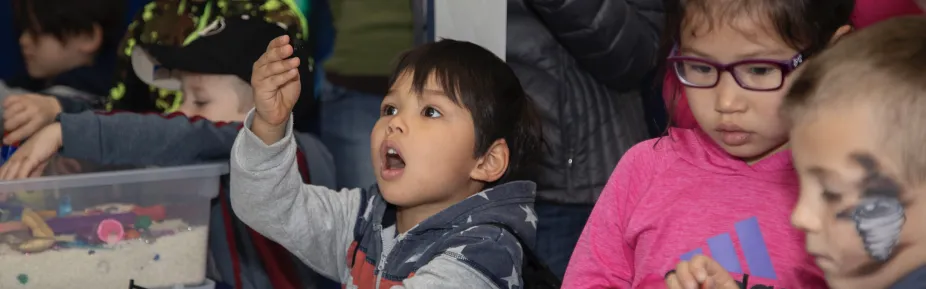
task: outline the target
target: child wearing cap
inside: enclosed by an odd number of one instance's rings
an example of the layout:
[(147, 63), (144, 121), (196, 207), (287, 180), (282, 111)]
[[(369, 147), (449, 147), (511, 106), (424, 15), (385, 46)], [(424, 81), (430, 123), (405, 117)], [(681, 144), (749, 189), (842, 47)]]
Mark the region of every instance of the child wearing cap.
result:
[[(246, 15), (227, 18), (220, 18), (198, 33), (197, 39), (182, 47), (143, 45), (135, 48), (133, 66), (138, 77), (154, 86), (182, 90), (184, 94), (184, 101), (177, 113), (166, 115), (152, 114), (83, 112), (75, 114), (64, 113), (59, 115), (56, 122), (41, 129), (24, 143), (7, 163), (0, 167), (0, 180), (17, 179), (40, 174), (49, 158), (55, 155), (106, 165), (154, 165), (165, 166), (227, 160), (235, 137), (247, 111), (253, 107), (253, 92), (248, 82), (251, 78), (251, 68), (272, 38), (287, 34), (279, 25)], [(334, 186), (334, 164), (330, 154), (317, 138), (297, 132), (294, 136), (298, 145), (300, 179), (324, 186)], [(261, 277), (250, 280), (234, 280), (241, 283), (235, 288), (281, 288), (280, 286), (260, 285)], [(216, 262), (223, 277), (232, 276), (230, 262)], [(212, 229), (224, 228), (222, 216), (212, 219), (218, 223)], [(308, 66), (300, 66), (300, 70), (311, 77)], [(296, 56), (303, 61), (307, 52), (300, 51)], [(213, 241), (224, 240), (226, 236), (214, 235)], [(261, 261), (256, 260), (247, 267), (260, 266)]]
[[(3, 142), (10, 144), (23, 140), (54, 121), (54, 117), (60, 112), (77, 113), (92, 109), (98, 109), (139, 112), (176, 112), (183, 103), (181, 91), (150, 85), (136, 76), (132, 64), (132, 53), (136, 46), (151, 44), (170, 46), (183, 46), (195, 39), (198, 31), (220, 17), (244, 15), (278, 24), (286, 29), (287, 33), (305, 41), (310, 41), (310, 31), (307, 19), (292, 1), (266, 0), (242, 0), (238, 1), (216, 0), (189, 1), (157, 0), (148, 3), (137, 13), (126, 30), (123, 20), (124, 12), (117, 12), (119, 30), (113, 33), (115, 42), (99, 55), (104, 61), (94, 62), (95, 66), (107, 68), (91, 70), (82, 69), (77, 73), (67, 73), (68, 79), (105, 81), (92, 81), (95, 101), (91, 102), (81, 101), (77, 98), (56, 97), (57, 100), (34, 94), (20, 97), (21, 111), (6, 117), (14, 119)], [(54, 0), (22, 0), (14, 2), (57, 7), (61, 9), (42, 9), (38, 11), (54, 23), (58, 24), (54, 13), (77, 11), (82, 13), (67, 14), (86, 17), (92, 15), (84, 12), (99, 6), (98, 2), (114, 10), (124, 4), (125, 0), (94, 0), (82, 2)], [(297, 129), (301, 131), (312, 129), (316, 107), (314, 101), (303, 101), (297, 111), (299, 119)], [(7, 89), (0, 81), (0, 99)], [(15, 94), (25, 92), (14, 87)], [(53, 95), (59, 94), (53, 90), (48, 92)], [(59, 2), (66, 5), (49, 4)]]
[[(836, 289), (926, 289), (926, 156), (926, 73), (926, 16), (904, 16), (883, 21), (846, 37), (808, 63), (786, 96), (783, 111), (793, 124), (790, 134), (795, 167), (800, 177), (800, 196), (791, 216), (792, 225), (806, 233), (806, 248), (823, 272), (829, 287)], [(681, 262), (667, 278), (669, 289), (694, 288), (750, 288), (747, 280), (733, 280), (724, 268), (708, 257), (698, 256), (687, 262)]]

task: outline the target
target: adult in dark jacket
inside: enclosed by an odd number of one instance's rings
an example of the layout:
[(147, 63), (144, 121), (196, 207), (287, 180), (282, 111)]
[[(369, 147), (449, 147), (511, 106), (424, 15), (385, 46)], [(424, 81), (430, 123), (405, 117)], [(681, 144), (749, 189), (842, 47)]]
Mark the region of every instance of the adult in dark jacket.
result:
[(647, 73), (655, 68), (663, 15), (662, 0), (508, 0), (507, 60), (540, 110), (543, 121), (543, 133), (549, 151), (544, 158), (536, 179), (538, 190), (536, 209), (540, 221), (538, 225), (538, 255), (548, 263), (556, 274), (562, 277), (574, 247), (597, 198), (622, 154), (633, 145), (648, 138), (640, 92)]

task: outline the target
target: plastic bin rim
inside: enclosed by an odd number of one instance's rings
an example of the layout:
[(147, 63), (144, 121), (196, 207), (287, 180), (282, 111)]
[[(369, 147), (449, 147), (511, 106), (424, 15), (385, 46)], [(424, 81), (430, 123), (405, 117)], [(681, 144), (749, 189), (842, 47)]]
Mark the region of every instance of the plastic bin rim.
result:
[(193, 165), (168, 167), (146, 168), (132, 169), (116, 171), (42, 177), (10, 181), (0, 181), (0, 193), (7, 193), (34, 190), (50, 190), (82, 187), (101, 186), (159, 181), (214, 177), (229, 174), (229, 163), (209, 163)]

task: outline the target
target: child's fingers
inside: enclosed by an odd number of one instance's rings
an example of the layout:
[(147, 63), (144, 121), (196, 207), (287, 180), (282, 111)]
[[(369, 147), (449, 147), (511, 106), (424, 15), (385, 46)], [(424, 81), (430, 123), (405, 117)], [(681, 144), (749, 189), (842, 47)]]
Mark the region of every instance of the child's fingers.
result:
[(290, 70), (280, 74), (275, 75), (269, 78), (264, 81), (268, 86), (273, 87), (280, 87), (292, 80), (298, 76), (298, 70), (294, 69)]
[(14, 172), (13, 179), (24, 179), (29, 177), (39, 166), (39, 161), (33, 156), (26, 155), (27, 151), (23, 151), (17, 163), (19, 164)]
[(287, 43), (281, 46), (277, 47), (270, 48), (262, 55), (265, 64), (275, 62), (286, 58), (292, 55), (293, 51), (293, 47)]
[(22, 102), (15, 102), (17, 101), (11, 102), (5, 101), (3, 119), (9, 119), (14, 116), (20, 114), (26, 110), (28, 106)]
[(667, 288), (672, 289), (685, 289), (679, 281), (677, 276), (674, 273), (665, 278)]
[(690, 270), (690, 263), (687, 261), (682, 261), (677, 265), (676, 270), (675, 276), (678, 278), (678, 282), (682, 285), (682, 288), (687, 289), (698, 289), (698, 285), (699, 283), (691, 273)]
[(692, 267), (698, 269), (692, 269), (692, 271), (702, 276), (706, 280), (710, 280), (713, 285), (717, 288), (737, 288), (736, 282), (725, 268), (713, 259), (709, 257), (701, 255), (697, 255), (692, 258), (690, 263)]
[(36, 132), (40, 129), (40, 123), (37, 119), (33, 119), (26, 123), (13, 129), (8, 129), (6, 134), (2, 140), (4, 144), (12, 144), (16, 142), (20, 141), (30, 136)]
[(289, 44), (290, 40), (288, 35), (282, 35), (275, 38), (268, 44), (267, 51), (269, 51), (275, 48), (280, 47), (284, 45)]
[(691, 272), (699, 282), (704, 282), (708, 277), (708, 270), (715, 262), (711, 259), (703, 255), (696, 255), (690, 260), (689, 264)]
[(19, 169), (20, 165), (19, 161), (11, 158), (0, 168), (0, 180), (13, 180), (16, 172)]
[(278, 61), (267, 64), (264, 72), (266, 77), (271, 77), (279, 74), (288, 73), (292, 70), (298, 67), (300, 60), (297, 58), (285, 59), (287, 60)]
[(726, 272), (724, 268), (715, 261), (709, 257), (702, 255), (695, 255), (690, 261), (690, 265), (694, 274), (695, 272), (700, 282), (706, 279), (710, 276), (719, 273)]
[(296, 68), (300, 65), (300, 60), (297, 58), (292, 58), (290, 59), (273, 61), (262, 64), (254, 64), (260, 66), (255, 66), (251, 81), (253, 85), (260, 85), (263, 80), (279, 74), (286, 73), (290, 70)]
[(16, 103), (18, 103), (21, 98), (20, 96), (16, 95), (8, 97), (7, 98), (3, 100), (2, 105), (3, 108), (9, 109), (10, 106)]
[(26, 113), (10, 113), (8, 118), (4, 119), (3, 123), (3, 127), (4, 131), (11, 131), (16, 129), (24, 125), (30, 121), (31, 115)]
[(284, 35), (276, 38), (271, 41), (268, 45), (265, 51), (254, 64), (253, 69), (255, 70), (260, 67), (269, 62), (275, 61), (283, 58), (274, 58), (275, 56), (274, 51), (279, 50), (279, 48), (289, 43), (289, 36)]

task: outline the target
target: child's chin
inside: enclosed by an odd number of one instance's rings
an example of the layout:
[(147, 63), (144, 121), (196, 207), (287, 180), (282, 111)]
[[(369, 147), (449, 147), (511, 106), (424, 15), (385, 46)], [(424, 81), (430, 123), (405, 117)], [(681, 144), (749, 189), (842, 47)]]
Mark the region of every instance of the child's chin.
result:
[(395, 186), (385, 188), (381, 186), (380, 191), (384, 199), (390, 204), (400, 207), (410, 207), (418, 205), (422, 203), (414, 196), (409, 195), (409, 190), (400, 189)]

